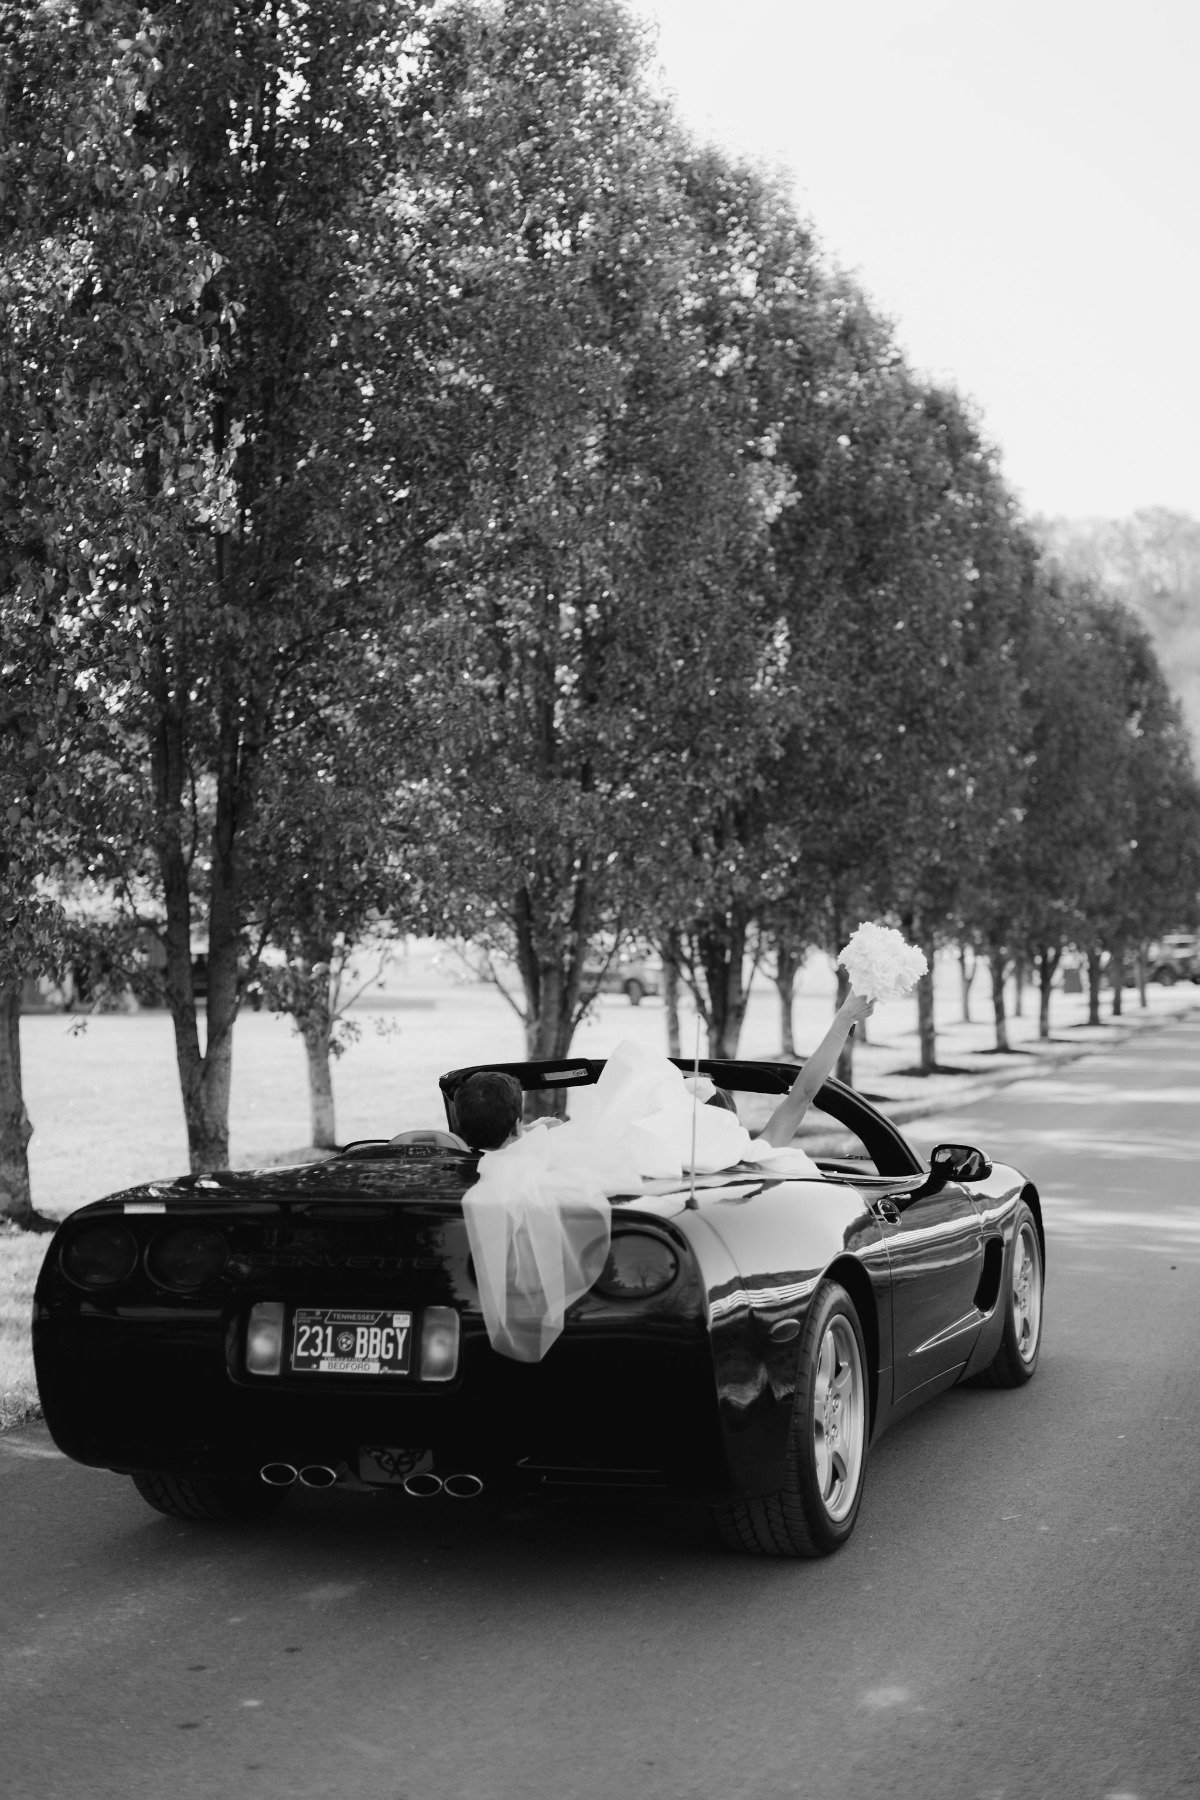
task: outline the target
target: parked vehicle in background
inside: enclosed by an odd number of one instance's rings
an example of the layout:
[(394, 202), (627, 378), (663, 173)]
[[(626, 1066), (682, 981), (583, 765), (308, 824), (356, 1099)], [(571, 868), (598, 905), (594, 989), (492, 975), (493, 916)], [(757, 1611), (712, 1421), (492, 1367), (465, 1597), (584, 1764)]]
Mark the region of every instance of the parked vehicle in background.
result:
[(585, 968), (584, 981), (589, 991), (610, 994), (625, 994), (633, 1006), (639, 1005), (644, 997), (657, 995), (660, 990), (660, 968), (646, 960), (638, 958), (615, 960), (605, 966), (591, 965)]
[(1194, 983), (1200, 983), (1200, 941), (1194, 933), (1169, 934), (1150, 946), (1147, 955), (1147, 979), (1165, 985), (1171, 985), (1181, 980), (1190, 980)]

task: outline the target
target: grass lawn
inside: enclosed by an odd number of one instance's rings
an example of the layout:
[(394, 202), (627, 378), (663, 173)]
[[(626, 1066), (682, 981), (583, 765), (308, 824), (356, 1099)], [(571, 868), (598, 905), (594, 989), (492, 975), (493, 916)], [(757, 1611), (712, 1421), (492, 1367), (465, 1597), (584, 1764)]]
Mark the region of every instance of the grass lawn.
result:
[(40, 1415), (30, 1345), (31, 1294), (49, 1238), (23, 1233), (0, 1225), (0, 1431)]

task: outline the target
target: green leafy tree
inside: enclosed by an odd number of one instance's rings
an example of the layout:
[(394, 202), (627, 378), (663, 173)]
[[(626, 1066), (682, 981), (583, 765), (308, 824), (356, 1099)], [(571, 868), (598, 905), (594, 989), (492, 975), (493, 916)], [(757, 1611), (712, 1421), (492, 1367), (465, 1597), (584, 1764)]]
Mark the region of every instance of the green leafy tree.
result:
[[(414, 10), (335, 0), (294, 8), (237, 1), (147, 8), (101, 0), (94, 6), (6, 5), (3, 265), (9, 311), (5, 372), (19, 421), (20, 499), (10, 519), (14, 580), (27, 605), (37, 590), (76, 690), (94, 694), (107, 729), (88, 766), (92, 837), (88, 864), (126, 893), (153, 890), (165, 924), (166, 975), (192, 1163), (198, 1169), (227, 1161), (232, 1035), (245, 950), (247, 845), (273, 743), (305, 701), (313, 663), (358, 656), (365, 619), (382, 600), (374, 531), (405, 476), (376, 434), (372, 403), (386, 339), (360, 277), (383, 171), (396, 162), (395, 108), (378, 70), (399, 68)], [(209, 946), (204, 1047), (191, 983), (192, 933), (200, 916)]]
[[(798, 916), (816, 920), (818, 941), (834, 954), (861, 918), (890, 916), (930, 956), (953, 922), (958, 893), (995, 826), (1018, 692), (1012, 670), (1014, 633), (1020, 630), (1031, 559), (992, 454), (956, 396), (917, 384), (897, 355), (886, 331), (847, 289), (840, 297), (842, 368), (817, 394), (824, 404), (815, 426), (800, 411), (782, 445), (804, 500), (780, 519), (777, 563), (788, 584), (798, 722), (785, 758), (792, 780), (793, 900)], [(922, 1068), (937, 1066), (930, 980), (918, 994)], [(853, 1073), (849, 1043), (838, 1064), (843, 1080)], [(821, 423), (834, 448), (831, 455), (817, 432)]]
[(621, 9), (598, 0), (564, 6), (529, 0), (494, 15), (463, 7), (440, 14), (412, 103), (427, 123), (420, 191), (410, 197), (455, 341), (444, 378), (475, 397), (459, 450), (469, 467), (467, 502), (453, 525), (426, 544), (419, 571), (428, 613), (415, 648), (431, 781), (443, 810), (442, 872), (447, 908), (463, 932), (512, 957), (519, 974), (528, 1054), (563, 1055), (588, 997), (583, 973), (590, 943), (638, 929), (690, 822), (716, 812), (738, 792), (773, 655), (761, 618), (759, 567), (774, 490), (728, 425), (728, 404), (695, 313), (697, 237), (665, 113), (644, 85), (644, 44)]
[(398, 932), (428, 929), (440, 922), (425, 910), (431, 869), (416, 837), (428, 820), (416, 815), (397, 776), (406, 759), (407, 713), (394, 705), (398, 680), (385, 657), (357, 669), (352, 690), (341, 697), (324, 690), (310, 720), (298, 721), (295, 736), (279, 743), (263, 782), (248, 857), (247, 903), (251, 933), (264, 952), (250, 986), (257, 1002), (291, 1017), (306, 1049), (313, 1146), (332, 1149), (337, 1142), (331, 1060), (339, 1058), (360, 1032), (348, 1010), (379, 978)]
[(1124, 602), (1148, 631), (1173, 694), (1179, 702), (1194, 746), (1200, 741), (1200, 519), (1163, 507), (1150, 507), (1122, 519), (1038, 519), (1034, 525), (1050, 556), (1068, 574), (1090, 582)]
[(1106, 950), (1112, 975), (1114, 1015), (1122, 1011), (1122, 986), (1129, 951), (1142, 952), (1149, 939), (1196, 917), (1200, 854), (1196, 823), (1198, 794), (1192, 748), (1177, 701), (1173, 700), (1146, 629), (1120, 602), (1095, 599), (1088, 608), (1090, 629), (1114, 671), (1116, 731), (1120, 770), (1119, 807), (1109, 795), (1110, 813), (1128, 834), (1114, 843), (1108, 880), (1087, 911), (1090, 941)]

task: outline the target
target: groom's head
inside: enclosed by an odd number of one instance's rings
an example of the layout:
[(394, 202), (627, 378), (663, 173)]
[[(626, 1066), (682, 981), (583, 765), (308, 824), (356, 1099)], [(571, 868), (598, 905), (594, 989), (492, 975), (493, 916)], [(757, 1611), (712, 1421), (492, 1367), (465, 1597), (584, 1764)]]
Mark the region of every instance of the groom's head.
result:
[(459, 1087), (453, 1097), (455, 1129), (475, 1149), (481, 1151), (498, 1149), (519, 1132), (523, 1101), (522, 1086), (513, 1076), (489, 1069), (471, 1074)]

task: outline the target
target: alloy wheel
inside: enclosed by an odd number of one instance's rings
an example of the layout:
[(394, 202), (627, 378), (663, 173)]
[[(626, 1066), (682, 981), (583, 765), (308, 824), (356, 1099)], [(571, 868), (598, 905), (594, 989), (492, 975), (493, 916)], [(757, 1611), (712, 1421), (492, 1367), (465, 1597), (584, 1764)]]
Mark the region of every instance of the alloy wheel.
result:
[(816, 1472), (823, 1506), (831, 1520), (838, 1521), (849, 1515), (857, 1493), (863, 1465), (866, 1425), (865, 1386), (862, 1363), (855, 1332), (840, 1313), (830, 1320), (821, 1342), (817, 1363), (813, 1409), (813, 1443)]

